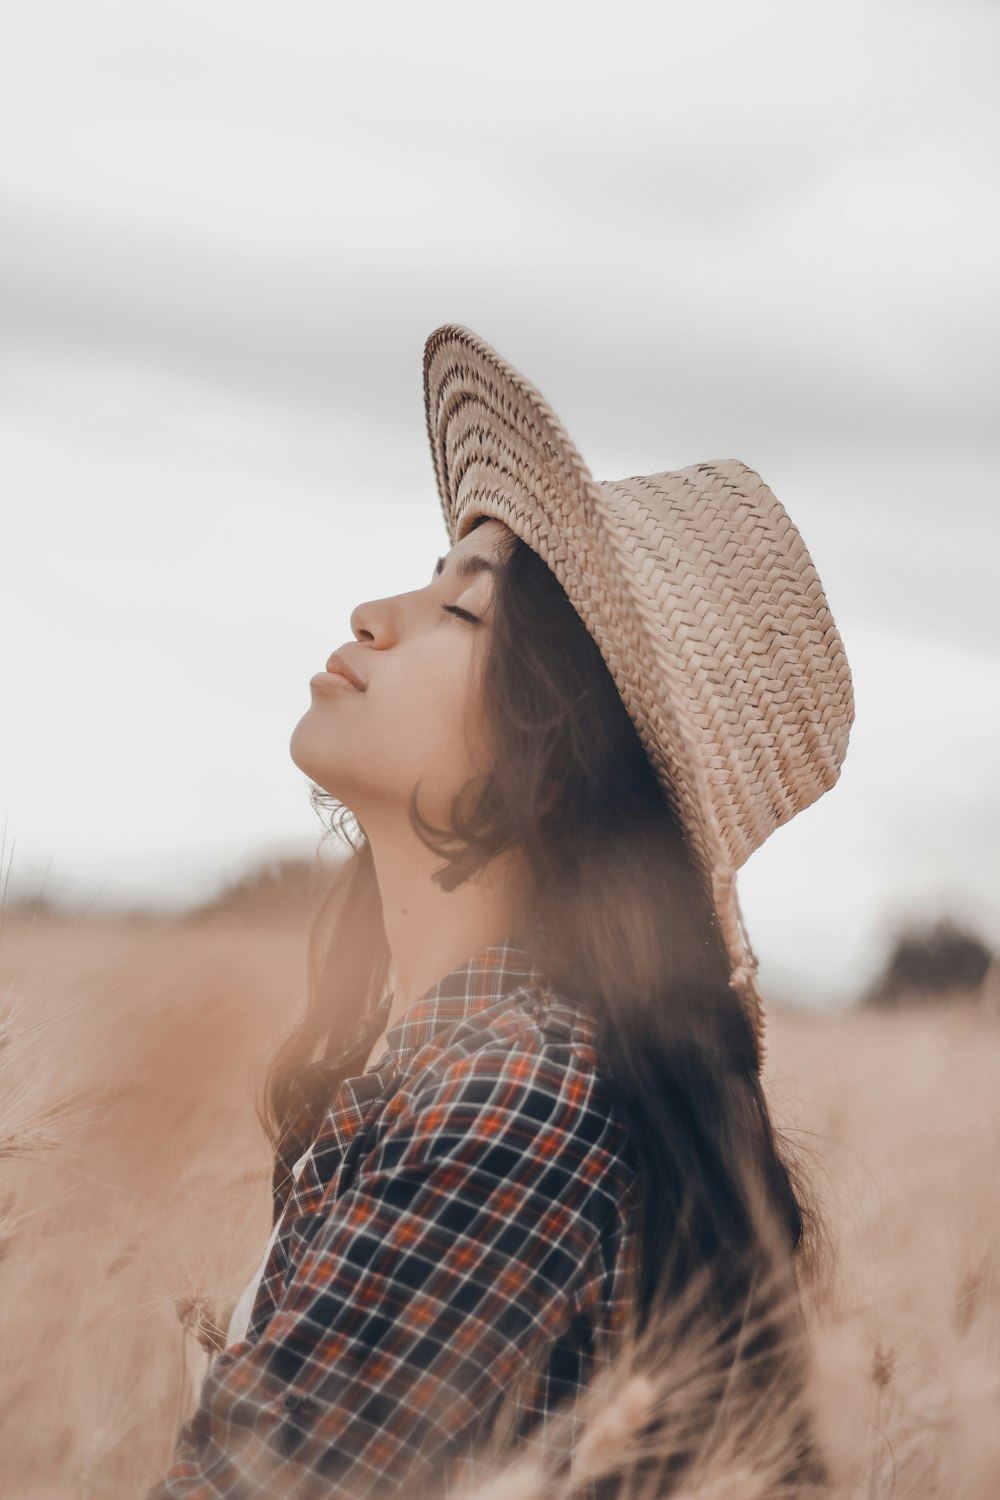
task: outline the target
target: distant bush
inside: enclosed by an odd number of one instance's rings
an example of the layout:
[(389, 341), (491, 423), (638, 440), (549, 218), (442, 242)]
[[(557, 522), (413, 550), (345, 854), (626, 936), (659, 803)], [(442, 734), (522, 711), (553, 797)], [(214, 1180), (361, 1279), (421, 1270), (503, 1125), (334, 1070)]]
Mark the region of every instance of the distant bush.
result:
[(910, 926), (899, 933), (882, 973), (864, 996), (865, 1004), (886, 1008), (976, 991), (983, 983), (996, 955), (978, 935), (949, 919), (943, 919), (934, 924)]
[(64, 914), (64, 904), (59, 903), (51, 897), (41, 892), (15, 892), (8, 894), (4, 893), (2, 900), (2, 909), (18, 916), (54, 916)]

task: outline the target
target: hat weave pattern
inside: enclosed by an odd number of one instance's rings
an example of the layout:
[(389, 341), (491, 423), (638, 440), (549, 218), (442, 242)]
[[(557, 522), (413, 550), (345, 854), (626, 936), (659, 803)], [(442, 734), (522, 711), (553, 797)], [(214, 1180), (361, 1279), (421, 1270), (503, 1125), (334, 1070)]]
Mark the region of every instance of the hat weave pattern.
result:
[(467, 533), (477, 516), (497, 517), (534, 549), (555, 573), (602, 655), (658, 777), (677, 812), (710, 892), (730, 958), (732, 983), (748, 1007), (763, 1062), (763, 1006), (756, 979), (757, 964), (740, 915), (735, 873), (766, 837), (836, 783), (855, 710), (848, 662), (815, 568), (797, 529), (760, 475), (734, 458), (609, 482), (596, 482), (556, 415), (538, 390), (475, 333), (452, 323), (432, 332), (424, 349), (425, 416), (441, 502), (452, 545)]

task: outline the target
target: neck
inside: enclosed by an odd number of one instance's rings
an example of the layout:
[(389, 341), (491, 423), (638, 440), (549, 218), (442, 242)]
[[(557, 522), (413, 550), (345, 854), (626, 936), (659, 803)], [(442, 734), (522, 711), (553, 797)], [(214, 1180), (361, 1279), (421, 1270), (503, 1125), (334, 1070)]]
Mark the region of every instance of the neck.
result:
[(446, 974), (489, 945), (499, 942), (513, 934), (520, 923), (520, 863), (510, 855), (499, 856), (475, 876), (447, 893), (430, 876), (444, 862), (418, 841), (410, 829), (373, 829), (366, 822), (365, 831), (371, 847), (382, 903), (382, 916), (394, 974), (393, 997), (387, 1028), (395, 1024), (414, 1001)]

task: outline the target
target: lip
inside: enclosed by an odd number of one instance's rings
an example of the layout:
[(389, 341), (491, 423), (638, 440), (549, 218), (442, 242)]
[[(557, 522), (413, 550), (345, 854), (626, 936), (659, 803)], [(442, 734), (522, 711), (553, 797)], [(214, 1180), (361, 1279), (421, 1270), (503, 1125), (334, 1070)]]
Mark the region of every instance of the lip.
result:
[(340, 653), (335, 652), (328, 659), (325, 672), (318, 673), (310, 680), (312, 685), (321, 684), (330, 679), (346, 682), (358, 691), (365, 691), (366, 685), (358, 676)]
[(338, 670), (323, 670), (313, 675), (310, 679), (310, 687), (331, 687), (335, 689), (349, 688), (353, 691), (360, 691), (354, 683), (344, 674)]

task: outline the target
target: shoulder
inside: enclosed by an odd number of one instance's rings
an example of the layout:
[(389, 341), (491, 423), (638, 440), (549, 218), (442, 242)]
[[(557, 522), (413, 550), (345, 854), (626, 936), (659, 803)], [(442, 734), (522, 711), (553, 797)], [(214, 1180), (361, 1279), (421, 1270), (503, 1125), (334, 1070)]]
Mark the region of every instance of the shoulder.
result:
[[(548, 1056), (552, 1060), (588, 1067), (597, 1064), (595, 1026), (587, 1011), (550, 989), (533, 986), (515, 990), (490, 1006), (449, 1027), (425, 1051), (428, 1055), (437, 1049), (450, 1061), (460, 1056), (494, 1056), (507, 1051)], [(419, 1053), (413, 1062), (427, 1063)]]
[(514, 1095), (534, 1084), (541, 1087), (592, 1078), (596, 1084), (599, 1071), (593, 1023), (583, 1011), (547, 989), (521, 989), (448, 1028), (410, 1058), (401, 1089), (411, 1099), (438, 1090), (446, 1080), (459, 1086), (466, 1082), (475, 1093), (476, 1085), (494, 1083)]
[(475, 1139), (495, 1146), (502, 1138), (513, 1148), (563, 1162), (595, 1179), (613, 1171), (629, 1174), (628, 1138), (597, 1050), (593, 1020), (581, 1009), (549, 990), (524, 989), (454, 1025), (413, 1056), (383, 1116), (383, 1126), (431, 1132), (437, 1144)]

